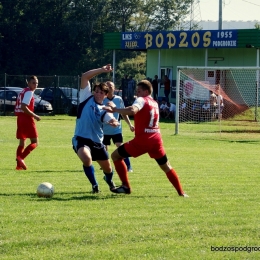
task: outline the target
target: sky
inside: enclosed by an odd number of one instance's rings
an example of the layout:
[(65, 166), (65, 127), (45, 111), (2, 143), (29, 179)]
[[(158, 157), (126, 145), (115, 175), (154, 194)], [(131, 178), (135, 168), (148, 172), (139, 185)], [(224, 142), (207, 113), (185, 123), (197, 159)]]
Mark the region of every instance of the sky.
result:
[[(260, 0), (222, 0), (222, 21), (253, 21), (255, 20), (260, 22)], [(219, 0), (199, 0), (199, 9), (195, 8), (197, 15), (200, 11), (201, 20), (206, 21), (208, 20), (217, 21), (219, 20)]]

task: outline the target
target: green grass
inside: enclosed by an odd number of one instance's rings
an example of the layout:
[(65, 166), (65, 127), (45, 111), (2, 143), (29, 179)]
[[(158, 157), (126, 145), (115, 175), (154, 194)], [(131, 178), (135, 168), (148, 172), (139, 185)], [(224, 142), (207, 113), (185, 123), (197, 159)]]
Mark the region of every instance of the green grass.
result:
[[(168, 122), (161, 122), (162, 135), (169, 160), (178, 173), (184, 189), (190, 197), (186, 199), (179, 197), (155, 162), (146, 155), (132, 160), (134, 172), (129, 174), (133, 191), (132, 195), (119, 195), (111, 193), (102, 178), (103, 174), (95, 162), (94, 164), (102, 193), (97, 195), (90, 194), (91, 188), (82, 170), (82, 165), (71, 147), (71, 139), (74, 130), (75, 118), (66, 116), (46, 117), (37, 122), (40, 144), (26, 159), (28, 171), (15, 171), (15, 153), (18, 142), (15, 138), (16, 124), (16, 117), (0, 117), (0, 206), (0, 259), (131, 259), (260, 259), (260, 252), (211, 252), (211, 246), (256, 246), (260, 247), (259, 218), (260, 213), (259, 176), (259, 147), (260, 141), (259, 124), (241, 122), (236, 123), (222, 122), (220, 133), (219, 123), (198, 124), (180, 124), (180, 135), (174, 135), (174, 125)], [(55, 186), (55, 196), (51, 199), (37, 198), (36, 191), (38, 184), (45, 181), (50, 182)], [(124, 139), (129, 140), (133, 135), (124, 124)], [(115, 173), (115, 182), (119, 184), (119, 179)], [(111, 146), (110, 153), (115, 147)]]

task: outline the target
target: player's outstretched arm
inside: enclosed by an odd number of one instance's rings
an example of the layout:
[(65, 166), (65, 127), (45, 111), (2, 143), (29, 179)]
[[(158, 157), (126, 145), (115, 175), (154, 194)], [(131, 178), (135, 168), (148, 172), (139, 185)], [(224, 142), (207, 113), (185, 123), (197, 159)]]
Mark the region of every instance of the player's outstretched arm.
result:
[(135, 128), (131, 123), (130, 119), (129, 119), (128, 115), (122, 115), (123, 118), (129, 127), (130, 129), (130, 131), (134, 132)]
[(133, 105), (134, 106), (130, 106), (125, 108), (117, 108), (114, 103), (110, 101), (110, 102), (107, 103), (105, 107), (103, 107), (103, 111), (104, 110), (108, 112), (116, 112), (122, 115), (122, 116), (125, 115), (135, 115), (139, 110), (139, 108), (138, 107)]
[(106, 123), (110, 125), (110, 126), (115, 127), (119, 126), (121, 124), (115, 119), (112, 119)]
[(90, 70), (82, 74), (81, 81), (81, 87), (82, 89), (86, 88), (86, 87), (88, 84), (90, 79), (94, 77), (99, 74), (104, 73), (108, 73), (112, 71), (114, 69), (111, 66), (111, 64), (108, 64), (100, 68)]

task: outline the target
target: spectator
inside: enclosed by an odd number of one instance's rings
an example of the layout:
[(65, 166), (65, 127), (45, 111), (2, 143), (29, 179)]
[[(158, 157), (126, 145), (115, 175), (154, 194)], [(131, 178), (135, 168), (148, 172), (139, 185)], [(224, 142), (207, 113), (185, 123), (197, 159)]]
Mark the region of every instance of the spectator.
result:
[(126, 107), (130, 106), (129, 105), (128, 99), (126, 95), (123, 100), (125, 108)]
[(122, 97), (127, 96), (128, 81), (128, 75), (125, 75), (123, 79), (122, 77), (121, 83), (121, 87), (120, 88), (122, 91)]
[(133, 98), (136, 85), (136, 84), (133, 78), (131, 77), (133, 76), (129, 76), (129, 79), (127, 85), (128, 83), (127, 92), (129, 94), (127, 94), (129, 102), (133, 102), (133, 99), (135, 98)]
[(212, 119), (216, 118), (216, 113), (215, 115), (216, 111), (217, 101), (217, 97), (215, 93), (212, 91), (210, 91), (210, 115)]
[(153, 81), (152, 80), (153, 93), (153, 97), (156, 101), (158, 97), (158, 77), (159, 76), (155, 75)]
[(216, 96), (217, 101), (216, 112), (217, 119), (220, 120), (222, 119), (222, 113), (224, 106), (223, 97), (220, 93), (221, 89), (219, 83), (216, 88), (217, 98)]
[(185, 100), (183, 100), (180, 102), (179, 109), (179, 115), (180, 121), (185, 121), (187, 118), (187, 105)]
[(196, 100), (193, 105), (192, 108), (192, 113), (194, 122), (195, 121), (200, 121), (201, 112), (201, 108), (200, 101), (198, 100)]
[(176, 105), (172, 103), (170, 103), (170, 108), (169, 106), (168, 112), (165, 118), (168, 118), (175, 119)]
[(167, 103), (169, 101), (170, 87), (170, 81), (167, 75), (165, 75), (164, 78), (164, 92), (166, 99)]
[(165, 118), (167, 109), (168, 108), (167, 103), (164, 99), (163, 99), (159, 109), (160, 111), (160, 116), (163, 118)]
[(210, 101), (208, 100), (206, 101), (205, 101), (202, 107), (201, 111), (201, 115), (202, 119), (206, 121), (210, 119)]

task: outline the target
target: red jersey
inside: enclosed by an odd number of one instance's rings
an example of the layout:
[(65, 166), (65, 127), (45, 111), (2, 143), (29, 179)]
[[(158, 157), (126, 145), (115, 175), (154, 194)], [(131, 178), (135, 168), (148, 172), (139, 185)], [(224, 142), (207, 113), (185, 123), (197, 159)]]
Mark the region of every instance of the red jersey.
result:
[(140, 97), (136, 99), (136, 100), (133, 104), (133, 106), (137, 106), (139, 108), (139, 112), (134, 116), (135, 128), (135, 136), (138, 136), (146, 134), (149, 135), (157, 133), (160, 133), (159, 124), (159, 110), (158, 103), (150, 96), (146, 96), (148, 97)]
[(165, 79), (164, 86), (165, 90), (170, 90), (170, 81), (167, 77), (167, 79)]
[(148, 153), (151, 158), (159, 159), (163, 157), (165, 153), (159, 127), (159, 110), (158, 103), (150, 96), (146, 97), (141, 97), (137, 98), (133, 105), (139, 108), (138, 114), (137, 112), (134, 117), (135, 127), (135, 135), (134, 139), (133, 139), (128, 142), (124, 144), (125, 150), (133, 157), (137, 157), (143, 154)]
[(16, 101), (15, 110), (15, 114), (18, 115), (21, 113), (24, 113), (22, 109), (21, 108), (22, 103), (25, 103), (32, 112), (34, 111), (34, 99), (33, 92), (28, 87), (24, 89), (23, 89), (21, 93), (19, 94), (17, 99)]

